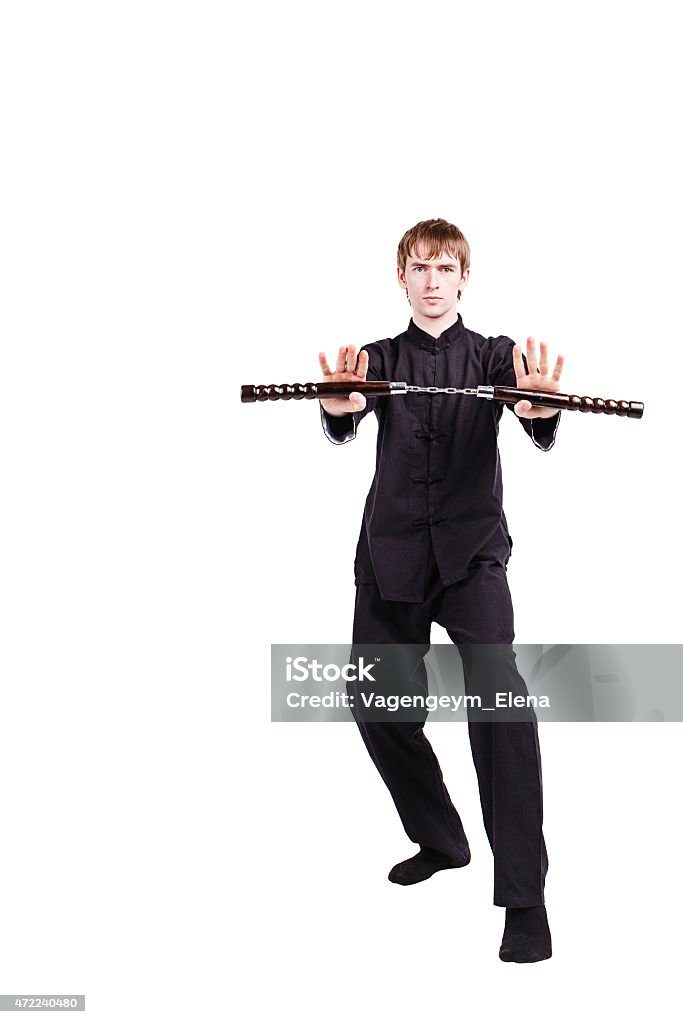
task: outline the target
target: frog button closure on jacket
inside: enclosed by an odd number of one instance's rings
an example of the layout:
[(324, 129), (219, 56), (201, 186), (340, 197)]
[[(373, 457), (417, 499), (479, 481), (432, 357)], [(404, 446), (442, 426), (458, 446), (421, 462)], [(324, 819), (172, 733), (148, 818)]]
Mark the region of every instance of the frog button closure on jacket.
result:
[[(340, 445), (354, 438), (359, 421), (374, 411), (378, 424), (375, 475), (367, 497), (357, 549), (357, 579), (375, 578), (383, 600), (421, 602), (424, 598), (425, 566), (431, 543), (441, 580), (447, 586), (466, 577), (471, 560), (484, 549), (504, 565), (510, 554), (507, 525), (502, 505), (502, 475), (497, 443), (498, 426), (505, 404), (466, 395), (412, 393), (369, 398), (362, 412), (332, 418), (321, 409), (322, 424), (328, 439)], [(485, 337), (465, 328), (461, 316), (435, 340), (411, 320), (403, 334), (363, 346), (369, 357), (367, 380), (401, 381), (425, 387), (475, 387), (479, 385), (516, 385), (512, 356), (513, 340), (504, 336)], [(554, 417), (533, 420), (516, 418), (536, 446), (546, 451), (553, 445), (560, 414)]]

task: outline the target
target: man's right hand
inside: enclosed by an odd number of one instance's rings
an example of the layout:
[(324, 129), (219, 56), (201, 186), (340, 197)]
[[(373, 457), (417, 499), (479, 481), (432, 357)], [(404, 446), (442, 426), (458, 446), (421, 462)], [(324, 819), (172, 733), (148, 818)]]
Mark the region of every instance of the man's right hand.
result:
[[(324, 382), (331, 382), (342, 381), (346, 382), (365, 381), (368, 367), (368, 352), (363, 350), (357, 357), (355, 345), (340, 347), (337, 358), (335, 372), (331, 371), (324, 352), (319, 352), (319, 360)], [(358, 392), (352, 392), (348, 398), (335, 398), (321, 399), (320, 404), (330, 416), (341, 416), (363, 410), (366, 405), (366, 397)]]

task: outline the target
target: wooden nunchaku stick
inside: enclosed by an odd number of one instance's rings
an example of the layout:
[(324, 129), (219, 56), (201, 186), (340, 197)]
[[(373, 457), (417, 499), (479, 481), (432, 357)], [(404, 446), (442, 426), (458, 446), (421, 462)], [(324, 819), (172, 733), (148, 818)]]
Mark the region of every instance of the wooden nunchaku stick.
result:
[(402, 395), (413, 393), (466, 395), (513, 404), (525, 399), (536, 406), (562, 410), (598, 413), (639, 419), (643, 416), (644, 406), (642, 402), (607, 399), (531, 390), (524, 390), (512, 387), (481, 385), (474, 388), (439, 387), (423, 387), (401, 382), (377, 381), (360, 381), (356, 382), (331, 382), (271, 385), (241, 385), (241, 403), (247, 403), (282, 400), (341, 398), (347, 397), (352, 393), (359, 393), (368, 397)]

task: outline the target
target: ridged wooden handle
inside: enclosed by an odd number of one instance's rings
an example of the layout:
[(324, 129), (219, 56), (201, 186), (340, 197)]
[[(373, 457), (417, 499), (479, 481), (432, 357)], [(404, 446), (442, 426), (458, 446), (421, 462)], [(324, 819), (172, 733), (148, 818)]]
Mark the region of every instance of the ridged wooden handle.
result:
[(241, 385), (241, 403), (283, 400), (292, 400), (348, 397), (353, 391), (368, 396), (382, 396), (391, 394), (390, 383), (385, 381), (334, 382), (257, 385)]
[(537, 406), (569, 411), (574, 410), (633, 418), (642, 418), (644, 409), (643, 403), (632, 401), (617, 400), (546, 392), (517, 389), (518, 388), (494, 387), (493, 399), (515, 404), (522, 400), (527, 400)]

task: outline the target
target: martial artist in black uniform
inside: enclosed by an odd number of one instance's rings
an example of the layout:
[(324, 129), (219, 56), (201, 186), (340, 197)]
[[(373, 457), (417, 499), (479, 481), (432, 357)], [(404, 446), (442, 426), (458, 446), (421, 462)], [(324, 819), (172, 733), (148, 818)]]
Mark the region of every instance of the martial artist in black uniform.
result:
[[(323, 427), (329, 439), (338, 444), (354, 439), (360, 419), (374, 410), (378, 421), (376, 472), (366, 502), (355, 561), (356, 600), (353, 631), (353, 645), (396, 644), (386, 669), (410, 677), (410, 684), (426, 693), (426, 671), (421, 657), (429, 650), (431, 622), (441, 623), (462, 654), (466, 692), (480, 692), (487, 679), (497, 692), (528, 693), (515, 665), (513, 613), (506, 570), (512, 544), (502, 506), (502, 482), (497, 436), (503, 404), (474, 398), (417, 394), (366, 399), (358, 393), (349, 398), (321, 401)], [(469, 247), (458, 229), (444, 221), (427, 221), (406, 232), (399, 247), (398, 277), (414, 311), (405, 333), (367, 345), (357, 354), (353, 345), (340, 349), (334, 373), (320, 352), (320, 366), (326, 379), (405, 381), (414, 385), (472, 387), (484, 384), (559, 391), (562, 356), (549, 376), (547, 346), (542, 342), (538, 364), (534, 340), (528, 338), (526, 366), (520, 349), (507, 337), (486, 338), (466, 328), (456, 307), (469, 276)], [(536, 718), (532, 709), (524, 722), (469, 721), (468, 726), (486, 831), (494, 856), (494, 904), (508, 908), (500, 959), (530, 962), (552, 955), (543, 891), (548, 861), (542, 829), (542, 775)], [(437, 758), (423, 731), (424, 717), (415, 714), (412, 721), (365, 721), (355, 717), (367, 748), (390, 791), (409, 839), (421, 846), (419, 854), (393, 868), (389, 879), (402, 885), (422, 881), (438, 870), (467, 865), (471, 856), (462, 823), (446, 789)], [(560, 414), (521, 402), (514, 408), (525, 431), (539, 449), (548, 450), (554, 443)]]

